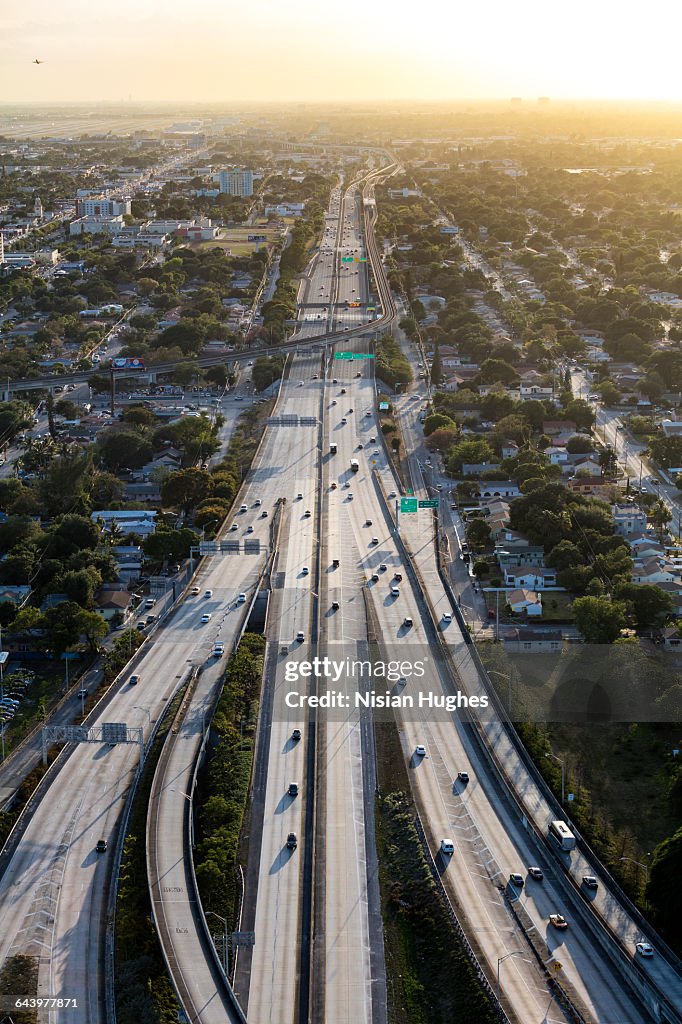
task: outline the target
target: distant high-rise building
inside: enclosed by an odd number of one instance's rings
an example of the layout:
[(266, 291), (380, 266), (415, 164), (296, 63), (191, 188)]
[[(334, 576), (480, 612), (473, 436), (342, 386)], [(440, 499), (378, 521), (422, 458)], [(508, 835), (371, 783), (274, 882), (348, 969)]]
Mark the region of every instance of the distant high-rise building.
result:
[(221, 171), (219, 175), (219, 185), (221, 193), (239, 196), (251, 196), (253, 193), (253, 173), (249, 170), (234, 170), (230, 171)]
[(41, 219), (43, 218), (43, 206), (40, 197), (36, 197), (34, 203), (34, 213), (36, 218)]

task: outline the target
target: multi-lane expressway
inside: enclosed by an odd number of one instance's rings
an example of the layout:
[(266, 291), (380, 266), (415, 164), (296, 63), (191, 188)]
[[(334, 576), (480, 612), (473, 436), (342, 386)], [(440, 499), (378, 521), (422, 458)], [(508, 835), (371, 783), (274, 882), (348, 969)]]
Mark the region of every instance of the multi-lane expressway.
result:
[[(162, 862), (151, 882), (156, 917), (179, 923), (172, 949), (164, 948), (189, 994), (188, 1016), (211, 1024), (229, 1018), (230, 1002), (216, 996), (216, 982), (198, 933), (197, 914), (184, 890), (182, 807), (205, 709), (221, 670), (211, 654), (216, 639), (229, 646), (243, 624), (238, 593), (252, 594), (265, 561), (275, 503), (284, 497), (268, 627), (274, 669), (267, 678), (268, 712), (259, 740), (265, 770), (259, 820), (252, 823), (244, 927), (253, 927), (256, 943), (237, 971), (236, 992), (254, 1024), (272, 1020), (382, 1023), (385, 1018), (385, 983), (373, 840), (372, 748), (369, 734), (353, 713), (336, 717), (286, 707), (286, 662), (330, 651), (361, 657), (367, 642), (366, 599), (378, 624), (385, 660), (425, 657), (437, 646), (435, 628), (451, 610), (435, 566), (430, 519), (403, 517), (402, 538), (397, 537), (386, 495), (400, 491), (381, 442), (371, 364), (307, 354), (296, 355), (239, 503), (247, 508), (226, 525), (241, 550), (204, 559), (199, 570), (199, 595), (186, 597), (135, 666), (141, 683), (122, 682), (106, 710), (105, 721), (125, 721), (149, 731), (190, 666), (204, 666), (203, 680), (183, 726), (175, 780), (164, 787)], [(488, 721), (481, 729), (497, 760), (457, 716), (396, 711), (396, 721), (412, 786), (434, 854), (443, 838), (453, 842), (455, 854), (442, 863), (444, 884), (491, 979), (503, 957), (502, 1000), (511, 1019), (524, 1023), (567, 1020), (566, 1010), (554, 998), (509, 906), (509, 895), (521, 901), (534, 929), (546, 943), (548, 963), (557, 963), (589, 1021), (638, 1023), (657, 1018), (622, 983), (622, 951), (603, 952), (612, 939), (599, 940), (585, 915), (600, 913), (627, 948), (635, 936), (625, 910), (604, 885), (596, 904), (577, 910), (576, 896), (549, 850), (539, 849), (515, 800), (522, 800), (527, 818), (547, 824), (544, 799), (516, 754), (502, 722)], [(134, 745), (98, 746), (79, 745), (37, 809), (0, 883), (0, 906), (6, 926), (0, 939), (0, 961), (15, 951), (40, 955), (40, 993), (78, 992), (82, 1006), (71, 1020), (106, 1020), (101, 967), (108, 854), (95, 854), (96, 840), (113, 836), (138, 755)], [(342, 252), (374, 248), (357, 184), (331, 197), (326, 248), (312, 264), (308, 290), (325, 296), (330, 330), (352, 351), (354, 329), (339, 332), (331, 317), (349, 295), (369, 296), (364, 262), (352, 278), (341, 271)], [(464, 639), (455, 619), (441, 631), (464, 689), (473, 687)], [(646, 966), (652, 984), (675, 1005), (680, 977), (661, 956)], [(526, 878), (523, 892), (509, 893), (508, 875), (540, 860), (546, 872), (542, 884)], [(553, 931), (547, 915), (566, 911), (571, 923), (566, 934)], [(431, 682), (434, 689), (449, 690), (451, 673), (437, 667)], [(304, 319), (297, 334), (303, 346), (321, 327)], [(423, 599), (405, 560), (408, 549), (422, 581)], [(594, 867), (576, 853), (571, 872)], [(452, 784), (461, 769), (470, 772), (470, 785)], [(259, 551), (247, 555), (245, 541), (259, 541)], [(286, 846), (290, 831), (297, 835), (296, 848)], [(426, 757), (415, 756), (417, 744), (426, 746)]]

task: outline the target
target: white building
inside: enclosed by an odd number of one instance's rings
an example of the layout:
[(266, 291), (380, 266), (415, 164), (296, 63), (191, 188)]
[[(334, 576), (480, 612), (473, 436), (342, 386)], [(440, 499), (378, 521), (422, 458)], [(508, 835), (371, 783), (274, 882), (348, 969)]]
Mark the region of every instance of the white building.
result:
[(87, 216), (81, 217), (71, 222), (69, 226), (70, 235), (81, 235), (85, 233), (100, 234), (106, 233), (113, 235), (120, 233), (124, 228), (124, 220), (122, 215), (116, 216)]
[(253, 193), (253, 174), (251, 170), (240, 170), (236, 169), (231, 171), (224, 170), (219, 173), (218, 178), (221, 193), (239, 196), (251, 196)]
[(127, 215), (131, 214), (131, 201), (127, 199), (116, 200), (100, 196), (98, 197), (85, 197), (76, 199), (76, 212), (78, 217), (113, 217)]

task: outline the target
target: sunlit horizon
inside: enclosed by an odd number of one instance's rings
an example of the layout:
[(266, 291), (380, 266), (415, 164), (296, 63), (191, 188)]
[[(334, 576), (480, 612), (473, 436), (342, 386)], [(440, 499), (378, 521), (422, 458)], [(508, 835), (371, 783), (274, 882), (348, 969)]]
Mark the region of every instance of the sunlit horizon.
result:
[(310, 0), (293, 0), (285, 6), (270, 0), (252, 0), (248, 6), (227, 8), (218, 0), (132, 2), (127, 0), (97, 12), (82, 0), (64, 0), (59, 6), (38, 0), (26, 11), (17, 8), (5, 14), (0, 49), (0, 100), (2, 104), (78, 102), (256, 103), (281, 102), (446, 102), (496, 100), (517, 96), (530, 100), (545, 95), (556, 101), (682, 102), (682, 83), (676, 66), (682, 13), (673, 3), (658, 4), (655, 18), (636, 17), (613, 5), (577, 0), (571, 7), (552, 10), (538, 0), (521, 0), (515, 6), (492, 0), (483, 8), (463, 9), (442, 0), (425, 0), (416, 8), (405, 0), (376, 0), (370, 5), (357, 0), (326, 6)]

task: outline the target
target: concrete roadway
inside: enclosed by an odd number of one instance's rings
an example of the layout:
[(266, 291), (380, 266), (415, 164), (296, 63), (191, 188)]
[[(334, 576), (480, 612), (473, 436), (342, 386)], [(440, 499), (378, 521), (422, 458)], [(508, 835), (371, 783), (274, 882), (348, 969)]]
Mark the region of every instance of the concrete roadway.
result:
[[(283, 699), (290, 686), (284, 679), (284, 658), (278, 656), (269, 744), (267, 779), (255, 921), (256, 942), (252, 954), (247, 1018), (254, 1024), (264, 1024), (271, 1020), (293, 1024), (298, 990), (296, 955), (299, 926), (300, 885), (303, 859), (303, 818), (306, 792), (304, 775), (305, 727), (307, 715), (292, 725)], [(311, 633), (311, 587), (314, 577), (318, 443), (318, 428), (312, 426), (296, 428), (280, 427), (278, 433), (295, 435), (297, 456), (280, 467), (286, 478), (279, 487), (288, 504), (286, 526), (282, 533), (276, 573), (284, 572), (283, 588), (274, 591), (270, 620), (270, 638), (279, 648), (285, 646), (308, 658)], [(283, 394), (282, 412), (311, 416), (320, 413), (321, 382), (298, 389), (296, 377), (311, 378), (321, 358), (308, 355), (297, 359)], [(287, 849), (287, 834), (295, 831), (300, 846), (294, 850)], [(292, 727), (299, 727), (304, 735), (300, 743), (291, 740)], [(288, 796), (288, 787), (293, 781), (299, 785), (299, 797)], [(299, 630), (305, 635), (302, 642), (295, 640)]]
[[(80, 1008), (70, 1012), (72, 1021), (104, 1022), (105, 1010), (101, 1000), (101, 973), (104, 877), (110, 854), (98, 855), (93, 851), (98, 838), (106, 838), (113, 849), (115, 828), (137, 760), (137, 746), (120, 744), (116, 747), (81, 745), (73, 753), (66, 768), (53, 781), (48, 798), (39, 805), (0, 884), (0, 910), (7, 925), (0, 940), (0, 962), (11, 952), (41, 953), (40, 993), (69, 993), (79, 998)], [(261, 498), (268, 519), (255, 509), (238, 518), (237, 537), (242, 541), (250, 524), (254, 526), (253, 538), (262, 540), (261, 555), (226, 555), (203, 561), (198, 584), (213, 591), (211, 597), (187, 598), (167, 625), (158, 630), (136, 669), (142, 677), (138, 687), (130, 687), (125, 679), (103, 716), (106, 721), (123, 721), (149, 731), (187, 667), (210, 659), (213, 642), (223, 634), (228, 641), (237, 617), (230, 605), (238, 592), (252, 589), (260, 568), (274, 503), (283, 488), (282, 477), (296, 463), (298, 447), (296, 432), (280, 431), (267, 438), (272, 447), (254, 473), (249, 493)], [(213, 616), (207, 625), (199, 622), (204, 611)]]
[[(565, 898), (550, 854), (544, 882), (539, 886), (528, 877), (521, 898), (539, 933), (545, 936), (550, 950), (559, 949), (561, 961), (566, 974), (597, 1019), (635, 1022), (643, 1019), (638, 1008), (623, 991), (617, 975), (608, 968), (600, 951), (579, 921), (573, 921), (563, 937), (548, 925), (548, 913), (564, 911)], [(501, 868), (501, 881), (505, 882), (510, 872), (517, 871), (525, 875), (525, 866), (537, 861), (537, 853), (525, 834), (524, 827), (505, 802), (491, 803), (478, 780), (491, 777), (488, 766), (455, 721), (462, 743), (461, 754), (472, 781), (462, 796), (475, 827), (475, 835), (485, 837), (485, 848)], [(456, 669), (471, 694), (481, 691), (456, 622), (442, 623), (442, 614), (452, 610), (437, 573), (433, 551), (433, 525), (430, 511), (422, 510), (415, 515), (401, 515), (401, 533), (419, 568), (447, 644), (451, 650)], [(487, 721), (485, 727), (489, 740), (529, 815), (545, 830), (553, 816), (515, 753), (502, 723)], [(453, 779), (461, 768), (460, 756), (453, 756), (452, 727), (429, 716), (417, 733), (412, 733), (409, 749), (414, 749), (412, 742), (428, 742), (417, 735), (429, 735), (437, 750), (444, 783)], [(579, 882), (584, 874), (594, 874), (595, 867), (573, 853), (571, 872)], [(620, 915), (611, 922), (618, 934), (622, 934), (622, 919)], [(396, 486), (391, 473), (384, 475), (384, 485)], [(604, 897), (604, 890), (600, 889), (593, 903), (597, 906)], [(511, 974), (511, 964), (518, 968), (518, 958), (510, 958), (507, 965)], [(428, 805), (437, 811), (437, 806), (431, 798)], [(529, 1016), (528, 1020), (542, 1019)]]
[[(350, 530), (361, 555), (355, 566), (358, 586), (367, 587), (378, 617), (386, 660), (401, 660), (428, 657), (428, 640), (421, 623), (420, 611), (412, 592), (394, 539), (376, 499), (370, 473), (373, 461), (380, 467), (386, 463), (369, 441), (369, 436), (378, 436), (375, 416), (366, 417), (365, 410), (373, 408), (374, 387), (371, 379), (353, 380), (350, 398), (358, 413), (339, 434), (339, 458), (341, 487), (348, 473), (343, 471), (354, 457), (360, 462), (360, 470), (352, 479), (353, 500), (347, 503)], [(421, 764), (412, 757), (416, 743), (425, 742), (431, 746), (430, 729), (434, 728), (433, 714), (409, 712), (398, 713), (406, 759), (413, 775), (413, 784), (424, 807), (433, 832), (441, 838), (451, 836), (456, 845), (453, 867), (445, 873), (446, 884), (453, 885), (456, 864), (457, 901), (464, 904), (473, 936), (494, 965), (497, 957), (524, 946), (524, 942), (496, 886), (500, 878), (491, 879), (484, 863), (487, 859), (480, 839), (474, 840), (474, 827), (463, 821), (464, 839), (455, 836), (448, 815), (455, 817), (452, 777), (443, 771), (431, 771), (434, 763), (429, 757)], [(551, 997), (529, 952), (527, 958), (510, 958), (505, 979), (511, 1000), (525, 1024), (542, 1020)], [(460, 769), (469, 763), (458, 732), (447, 722), (449, 734), (446, 745)], [(403, 572), (399, 597), (391, 596), (394, 571)], [(558, 1007), (554, 1004), (547, 1021), (562, 1021), (566, 1019)], [(411, 617), (415, 625), (409, 630), (403, 624), (404, 617)], [(372, 536), (379, 537), (379, 545), (371, 544)], [(371, 578), (375, 572), (380, 577), (376, 583)], [(362, 452), (356, 449), (360, 442), (364, 446)], [(410, 693), (409, 681), (403, 692)]]
[[(373, 812), (374, 792), (364, 790), (363, 763), (372, 755), (363, 739), (358, 710), (344, 711), (341, 721), (323, 715), (321, 728), (326, 749), (326, 852), (325, 1007), (327, 1024), (376, 1023), (372, 994), (372, 941), (370, 935), (365, 808)], [(323, 500), (327, 507), (327, 535), (323, 543), (321, 623), (326, 642), (321, 653), (338, 660), (367, 657), (367, 630), (365, 609), (361, 591), (364, 581), (357, 570), (373, 532), (366, 528), (359, 544), (352, 526), (353, 502), (350, 497), (355, 478), (345, 454), (345, 434), (352, 434), (359, 410), (348, 416), (348, 426), (339, 425), (348, 397), (339, 395), (342, 385), (352, 394), (357, 362), (332, 362), (326, 393)], [(379, 980), (385, 1006), (385, 980), (382, 970)], [(337, 455), (328, 454), (332, 440), (339, 448)], [(333, 568), (333, 559), (339, 558), (339, 568)], [(338, 611), (332, 608), (333, 600), (339, 603)], [(335, 386), (331, 381), (334, 376), (340, 382)], [(337, 406), (330, 406), (336, 395)]]

